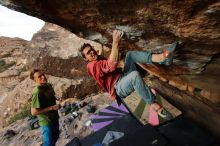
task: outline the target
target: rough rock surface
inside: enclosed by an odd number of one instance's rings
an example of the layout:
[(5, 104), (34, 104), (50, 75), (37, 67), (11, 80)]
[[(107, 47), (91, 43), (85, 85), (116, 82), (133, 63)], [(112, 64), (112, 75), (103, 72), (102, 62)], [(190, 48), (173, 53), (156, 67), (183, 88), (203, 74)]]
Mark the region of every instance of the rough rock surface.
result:
[[(85, 43), (89, 43), (95, 47), (96, 49), (100, 49), (102, 46), (101, 44), (81, 38), (78, 37), (72, 33), (59, 26), (53, 24), (47, 23), (46, 23), (42, 30), (35, 34), (32, 39), (30, 43), (30, 46), (28, 50), (27, 61), (28, 59), (28, 65), (30, 68), (37, 67), (42, 69), (47, 73), (55, 76), (73, 78), (77, 78), (88, 77), (86, 70), (86, 62), (80, 57), (79, 56), (78, 51), (83, 44)], [(106, 46), (103, 50), (107, 50)]]
[(175, 0), (161, 1), (145, 1), (141, 0), (129, 1), (103, 1), (99, 0), (89, 1), (73, 1), (63, 2), (56, 0), (52, 2), (47, 1), (31, 0), (22, 1), (12, 0), (10, 1), (4, 0), (0, 3), (7, 7), (38, 17), (42, 19), (62, 26), (75, 33), (91, 40), (99, 41), (108, 45), (111, 43), (111, 33), (114, 28), (125, 31), (125, 39), (127, 40), (122, 46), (128, 50), (131, 49), (147, 49), (146, 44), (153, 39), (158, 39), (163, 43), (169, 43), (174, 40), (179, 39), (184, 41), (185, 45), (179, 53), (179, 57), (176, 59), (176, 63), (194, 73), (198, 73), (204, 70), (205, 65), (211, 61), (215, 54), (219, 53), (220, 27), (219, 18), (220, 2), (216, 0), (209, 1), (197, 0), (193, 0), (179, 1)]
[(0, 63), (1, 61), (0, 70), (0, 103), (2, 102), (9, 92), (13, 90), (16, 85), (25, 77), (25, 72), (23, 72), (27, 69), (25, 67), (26, 63), (26, 60), (24, 56), (24, 54), (30, 42), (17, 38), (0, 37)]

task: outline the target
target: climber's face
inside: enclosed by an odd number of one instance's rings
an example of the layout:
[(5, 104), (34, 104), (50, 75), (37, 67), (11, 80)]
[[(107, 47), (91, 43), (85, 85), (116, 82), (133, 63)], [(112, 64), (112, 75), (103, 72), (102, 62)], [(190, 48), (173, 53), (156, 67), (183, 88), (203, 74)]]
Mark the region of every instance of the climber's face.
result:
[(34, 73), (34, 80), (38, 85), (42, 85), (46, 83), (47, 81), (46, 77), (45, 76), (42, 72), (38, 72)]
[(84, 47), (83, 53), (84, 55), (86, 60), (90, 62), (91, 61), (97, 60), (98, 55), (97, 54), (97, 53), (92, 47), (88, 46), (85, 48)]

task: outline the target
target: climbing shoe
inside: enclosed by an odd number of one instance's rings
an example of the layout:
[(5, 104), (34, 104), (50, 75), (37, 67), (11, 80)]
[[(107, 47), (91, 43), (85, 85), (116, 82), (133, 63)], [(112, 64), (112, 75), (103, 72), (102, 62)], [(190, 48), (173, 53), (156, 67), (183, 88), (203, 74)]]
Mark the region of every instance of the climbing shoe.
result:
[(170, 66), (172, 64), (174, 55), (174, 52), (178, 45), (178, 44), (177, 40), (176, 42), (172, 43), (170, 47), (166, 49), (163, 50), (163, 54), (165, 58), (164, 60), (159, 63), (160, 64), (162, 64), (166, 66)]

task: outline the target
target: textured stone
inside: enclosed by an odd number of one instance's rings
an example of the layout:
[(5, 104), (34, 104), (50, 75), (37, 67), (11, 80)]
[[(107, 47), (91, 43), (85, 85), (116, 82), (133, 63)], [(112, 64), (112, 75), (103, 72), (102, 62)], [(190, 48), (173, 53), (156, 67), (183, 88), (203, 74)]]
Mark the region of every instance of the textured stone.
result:
[(187, 85), (187, 90), (192, 93), (194, 92), (194, 87), (190, 86), (191, 85)]
[[(106, 45), (110, 45), (112, 39), (111, 34), (114, 29), (124, 30), (125, 34), (123, 39), (126, 40), (121, 46), (127, 50), (144, 50), (148, 49), (151, 40), (157, 39), (163, 44), (170, 43), (174, 40), (183, 40), (185, 45), (177, 52), (178, 56), (174, 62), (181, 67), (188, 69), (192, 73), (201, 73), (205, 68), (206, 64), (210, 62), (214, 55), (220, 51), (219, 47), (220, 33), (220, 17), (219, 13), (220, 9), (220, 1), (214, 1), (191, 0), (181, 1), (174, 0), (162, 1), (145, 1), (141, 0), (129, 1), (121, 0), (123, 1), (75, 1), (63, 2), (56, 0), (52, 2), (33, 0), (19, 1), (15, 0), (11, 1), (3, 0), (0, 3), (5, 6), (40, 18), (46, 21), (55, 23), (75, 33), (79, 36), (89, 39), (101, 42)], [(62, 53), (63, 49), (68, 50), (69, 46), (62, 48), (57, 42), (57, 46), (50, 53), (54, 55), (58, 55), (61, 53), (62, 58), (73, 56), (77, 55), (70, 51), (65, 51), (70, 53)], [(38, 45), (42, 48), (47, 48), (51, 46), (51, 42), (48, 41), (53, 38), (56, 33), (51, 27), (50, 33), (41, 38), (47, 40), (48, 43)], [(72, 36), (64, 35), (64, 38), (56, 38), (63, 40), (59, 42), (70, 44)], [(157, 48), (149, 48), (153, 50)], [(200, 52), (207, 52), (204, 54)], [(161, 45), (160, 43), (155, 46)]]
[(12, 77), (10, 76), (14, 77), (12, 76), (18, 76), (20, 73), (16, 70), (7, 70), (1, 73), (0, 74), (0, 78), (7, 77)]
[(180, 90), (187, 90), (187, 84), (183, 82), (180, 82), (169, 80), (169, 84), (179, 89)]

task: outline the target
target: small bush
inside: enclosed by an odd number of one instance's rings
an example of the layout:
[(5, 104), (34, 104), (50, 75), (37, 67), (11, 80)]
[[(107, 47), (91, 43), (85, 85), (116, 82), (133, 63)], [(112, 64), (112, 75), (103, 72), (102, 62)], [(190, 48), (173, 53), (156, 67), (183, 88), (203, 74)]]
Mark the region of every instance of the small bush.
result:
[(17, 62), (13, 61), (8, 64), (5, 64), (7, 63), (3, 60), (0, 60), (0, 73), (6, 70), (12, 66), (16, 64), (16, 63)]
[(17, 121), (18, 120), (23, 119), (29, 116), (31, 116), (31, 103), (29, 102), (27, 102), (14, 116), (9, 119), (8, 124), (9, 125)]
[(0, 60), (0, 67), (4, 66), (6, 64), (4, 60)]

